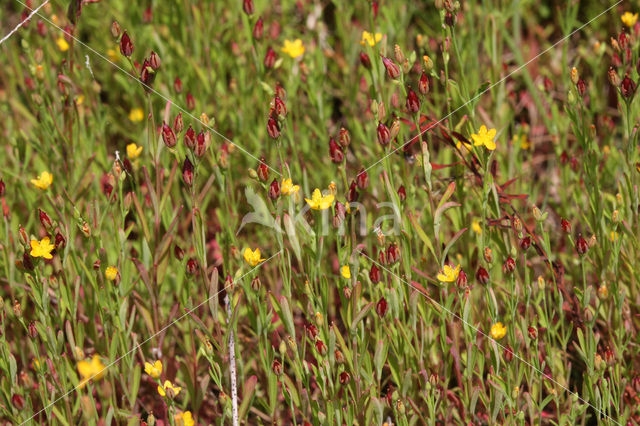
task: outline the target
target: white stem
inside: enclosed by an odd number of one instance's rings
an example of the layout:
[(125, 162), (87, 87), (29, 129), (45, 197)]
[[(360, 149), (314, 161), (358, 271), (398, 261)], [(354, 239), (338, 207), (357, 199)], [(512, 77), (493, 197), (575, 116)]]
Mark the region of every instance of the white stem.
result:
[[(235, 345), (233, 329), (230, 329), (229, 336), (229, 349), (230, 365), (232, 408), (232, 421), (233, 426), (238, 426), (238, 413), (237, 390), (236, 364), (235, 359)], [(231, 305), (228, 293), (225, 297), (225, 302), (227, 314), (227, 319), (228, 325), (231, 325), (231, 318), (232, 314)]]

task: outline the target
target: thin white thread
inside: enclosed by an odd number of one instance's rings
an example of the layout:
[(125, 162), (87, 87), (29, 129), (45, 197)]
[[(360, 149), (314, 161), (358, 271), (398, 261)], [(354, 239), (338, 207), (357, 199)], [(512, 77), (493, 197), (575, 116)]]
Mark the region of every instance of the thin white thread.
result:
[[(38, 13), (32, 13), (37, 15), (42, 19), (65, 34), (79, 44), (89, 50), (94, 54), (112, 65), (143, 86), (149, 91), (155, 94), (175, 106), (175, 107), (186, 115), (199, 122), (206, 128), (215, 134), (236, 147), (245, 154), (258, 161), (262, 161), (261, 160), (239, 145), (230, 139), (211, 127), (169, 98), (143, 82), (136, 76), (130, 73), (118, 65), (111, 61), (103, 55), (62, 28), (58, 26), (45, 17)], [(279, 176), (282, 176), (280, 172), (265, 163), (267, 167)], [(31, 9), (20, 0), (14, 0), (29, 9)]]
[(1, 45), (7, 40), (15, 33), (27, 22), (43, 7), (47, 4), (48, 4), (50, 0), (47, 0), (44, 2), (39, 6), (35, 9), (28, 8), (32, 10), (32, 12), (4, 37), (0, 40), (0, 45)]
[(496, 86), (500, 84), (508, 78), (522, 69), (537, 59), (568, 39), (575, 34), (583, 29), (597, 19), (624, 1), (625, 0), (619, 0), (619, 1), (587, 22), (540, 53), (495, 83), (486, 88), (486, 89), (472, 98), (438, 121), (428, 126), (424, 131), (420, 131), (419, 127), (416, 129), (420, 132), (415, 136), (411, 138), (400, 146), (396, 148), (362, 171), (359, 174), (369, 170), (399, 150), (402, 149), (414, 140), (420, 140), (422, 135), (436, 126), (470, 103), (474, 101), (489, 91)]
[[(102, 373), (112, 366), (116, 364), (121, 360), (144, 345), (152, 339), (166, 330), (205, 304), (231, 286), (254, 271), (260, 268), (268, 262), (280, 254), (282, 250), (281, 250), (276, 253), (229, 284), (196, 306), (189, 309), (182, 315), (139, 344), (134, 347), (124, 354), (84, 381), (85, 382), (89, 382), (98, 375)], [(62, 395), (23, 422), (21, 425), (25, 424), (52, 406), (78, 389), (80, 388), (77, 386)]]
[[(522, 358), (512, 350), (511, 351), (514, 357), (540, 374), (544, 377), (560, 387), (570, 394), (576, 396), (579, 400), (593, 408), (599, 414), (604, 416), (620, 426), (623, 426), (607, 414), (590, 403), (580, 396), (577, 392), (573, 392), (545, 373), (527, 361)], [(416, 289), (422, 295), (450, 315), (459, 320), (479, 334), (492, 341), (498, 346), (504, 350), (508, 349), (507, 348), (478, 328), (475, 327), (458, 315), (439, 303), (434, 299), (428, 295)], [(399, 280), (413, 289), (415, 289), (413, 285), (396, 274), (370, 257), (362, 252), (359, 253), (384, 270), (394, 276)]]

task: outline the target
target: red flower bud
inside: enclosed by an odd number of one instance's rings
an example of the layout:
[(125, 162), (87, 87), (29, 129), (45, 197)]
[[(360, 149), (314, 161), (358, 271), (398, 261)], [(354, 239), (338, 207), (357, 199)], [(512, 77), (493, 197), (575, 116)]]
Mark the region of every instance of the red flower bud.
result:
[(622, 80), (620, 87), (620, 90), (623, 97), (628, 99), (632, 97), (633, 97), (634, 94), (636, 89), (636, 85), (628, 76), (624, 76), (626, 77)]
[(147, 59), (145, 59), (142, 65), (142, 68), (140, 74), (140, 81), (147, 86), (151, 85), (155, 79), (155, 72)]
[(360, 55), (360, 62), (364, 68), (369, 69), (371, 69), (371, 61), (369, 56), (367, 53), (361, 52)]
[(264, 61), (264, 64), (265, 68), (269, 69), (274, 67), (277, 57), (277, 55), (275, 51), (270, 47), (269, 46), (265, 55)]
[(279, 183), (277, 179), (274, 179), (270, 185), (268, 193), (269, 197), (273, 200), (276, 200), (280, 195), (280, 187)]
[(332, 138), (330, 138), (329, 145), (329, 149), (330, 157), (333, 163), (337, 164), (341, 164), (343, 162), (344, 158), (344, 154), (342, 150), (335, 140)]
[(275, 374), (278, 376), (280, 376), (282, 374), (283, 370), (282, 365), (279, 360), (275, 359), (272, 364), (271, 368), (274, 374)]
[(66, 245), (66, 239), (62, 234), (58, 232), (55, 237), (54, 245), (56, 249), (60, 249), (65, 247)]
[(508, 257), (505, 261), (503, 265), (503, 273), (507, 274), (511, 274), (515, 271), (516, 265), (515, 261), (512, 257)]
[(247, 15), (251, 15), (253, 14), (255, 10), (253, 0), (243, 0), (243, 10)]
[(167, 147), (172, 148), (176, 145), (177, 141), (176, 135), (175, 134), (171, 127), (165, 123), (163, 123), (162, 128), (162, 138), (164, 142)]
[(419, 81), (418, 86), (419, 90), (422, 95), (426, 95), (429, 91), (429, 80), (427, 74), (423, 72)]
[(393, 79), (398, 79), (400, 75), (401, 71), (399, 66), (396, 64), (390, 59), (383, 56), (382, 59), (384, 67), (385, 66), (388, 76)]
[(411, 113), (416, 113), (419, 111), (420, 107), (420, 101), (416, 93), (410, 88), (409, 87), (406, 100), (406, 104), (407, 110)]
[(339, 378), (340, 383), (343, 385), (347, 384), (350, 380), (350, 375), (346, 371), (342, 371), (344, 372), (340, 373)]
[(267, 131), (269, 135), (272, 139), (277, 139), (280, 135), (280, 127), (278, 123), (273, 117), (269, 117), (267, 124)]
[(619, 45), (622, 50), (626, 49), (629, 43), (629, 38), (625, 32), (621, 32), (619, 35), (618, 40)]
[(285, 104), (283, 100), (278, 96), (277, 95), (274, 99), (274, 110), (277, 115), (277, 116), (282, 117), (286, 116), (287, 112), (287, 109)]
[(468, 278), (466, 273), (462, 270), (460, 270), (457, 278), (456, 283), (459, 288), (463, 288), (467, 286), (468, 282)]
[(186, 106), (189, 111), (194, 110), (196, 106), (195, 104), (195, 100), (192, 94), (191, 93), (187, 93), (186, 98)]
[(561, 227), (563, 231), (564, 232), (568, 234), (571, 233), (572, 227), (571, 223), (565, 219), (562, 219), (561, 222)]
[(327, 348), (323, 341), (319, 339), (317, 341), (316, 339), (315, 345), (316, 349), (320, 355), (324, 356), (327, 352)]
[(377, 303), (376, 306), (376, 312), (380, 318), (384, 317), (388, 309), (388, 305), (387, 302), (384, 297), (381, 297)]
[(184, 136), (183, 141), (186, 147), (192, 150), (195, 148), (196, 144), (196, 135), (194, 130), (190, 125), (186, 132)]
[(175, 133), (179, 133), (183, 130), (184, 126), (184, 124), (181, 112), (175, 117), (173, 125), (173, 129)]
[(587, 241), (580, 235), (579, 235), (575, 243), (575, 247), (578, 254), (582, 256), (582, 255), (586, 254), (589, 248), (588, 245)]
[(307, 333), (308, 332), (311, 339), (315, 339), (318, 336), (319, 332), (318, 328), (313, 324), (312, 325), (311, 323), (306, 326)]
[(538, 333), (536, 328), (532, 326), (529, 326), (528, 329), (528, 334), (530, 338), (530, 339), (535, 340), (537, 337)]
[(576, 88), (578, 93), (583, 98), (586, 92), (586, 84), (584, 80), (580, 78), (576, 84)]
[(381, 278), (381, 272), (379, 268), (374, 264), (375, 265), (372, 265), (369, 273), (369, 277), (372, 283), (376, 284), (380, 282)]
[(512, 349), (510, 346), (506, 346), (504, 350), (503, 355), (505, 359), (506, 362), (511, 362), (513, 358), (514, 354)]
[(4, 196), (6, 190), (6, 186), (3, 180), (1, 178), (0, 181), (0, 197)]
[(356, 179), (356, 181), (358, 188), (362, 189), (366, 189), (368, 187), (369, 183), (369, 177), (367, 172), (363, 169), (361, 169), (361, 171), (357, 174)]
[(339, 136), (338, 141), (341, 147), (346, 149), (350, 144), (351, 140), (351, 138), (350, 134), (348, 130), (344, 128), (341, 128), (339, 132)]
[(193, 176), (194, 170), (193, 165), (187, 156), (185, 159), (183, 165), (182, 174), (184, 183), (188, 186), (191, 187), (193, 183)]
[(125, 30), (120, 41), (120, 51), (124, 57), (130, 57), (134, 49), (134, 46), (127, 32)]
[(14, 394), (11, 398), (11, 401), (13, 405), (16, 409), (20, 410), (24, 409), (25, 405), (25, 400), (23, 396), (18, 394)]
[(392, 265), (396, 263), (400, 260), (401, 254), (400, 250), (397, 244), (395, 243), (391, 243), (387, 249), (386, 256), (387, 254), (387, 260), (390, 265)]
[(178, 77), (176, 77), (173, 84), (175, 92), (177, 93), (181, 93), (183, 88), (182, 85), (181, 79)]
[(389, 130), (387, 126), (380, 122), (377, 128), (377, 135), (378, 141), (383, 147), (387, 145), (389, 143), (391, 139), (391, 135)]
[(269, 169), (265, 162), (265, 161), (264, 157), (261, 157), (260, 162), (257, 168), (257, 174), (260, 179), (260, 180), (265, 181), (268, 179), (269, 171)]
[(387, 264), (387, 257), (386, 253), (384, 249), (381, 249), (378, 254), (378, 259), (380, 264), (385, 265)]
[(39, 210), (39, 219), (43, 227), (47, 232), (51, 231), (54, 225), (53, 222), (50, 217), (47, 213), (40, 209)]
[(153, 70), (157, 70), (160, 68), (161, 64), (161, 60), (158, 54), (154, 51), (152, 51), (149, 58), (149, 63)]
[(545, 90), (547, 93), (551, 92), (553, 89), (553, 81), (547, 77), (545, 76), (543, 83)]
[(399, 198), (401, 202), (403, 202), (405, 201), (407, 196), (405, 187), (402, 185), (398, 188), (397, 193)]
[(201, 157), (206, 153), (207, 146), (206, 139), (204, 132), (201, 131), (197, 136), (196, 139), (196, 145), (194, 149), (194, 152), (196, 156), (200, 158)]
[(255, 40), (261, 40), (263, 36), (264, 30), (264, 26), (262, 17), (259, 17), (254, 26), (253, 31), (252, 33)]
[(28, 333), (31, 338), (34, 339), (38, 336), (38, 331), (34, 321), (33, 323), (33, 321), (29, 323), (28, 328)]
[(352, 181), (346, 196), (348, 202), (354, 202), (358, 200), (359, 196), (359, 194), (356, 187), (356, 182)]
[(476, 280), (480, 283), (484, 285), (486, 285), (489, 281), (490, 277), (488, 271), (483, 267), (481, 266), (477, 269), (476, 274)]
[(174, 247), (174, 255), (177, 260), (182, 261), (184, 257), (184, 251), (180, 246), (176, 244)]
[(190, 275), (194, 275), (198, 272), (199, 266), (198, 262), (196, 259), (192, 258), (187, 261), (186, 268), (186, 272)]

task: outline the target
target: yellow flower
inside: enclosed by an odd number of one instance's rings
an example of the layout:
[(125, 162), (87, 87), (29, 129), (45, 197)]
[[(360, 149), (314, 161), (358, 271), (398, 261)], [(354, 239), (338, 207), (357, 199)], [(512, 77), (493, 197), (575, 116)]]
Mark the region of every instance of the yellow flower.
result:
[(260, 263), (266, 260), (267, 259), (261, 258), (261, 257), (259, 248), (256, 248), (253, 252), (248, 246), (244, 251), (243, 256), (245, 260), (250, 266), (254, 267), (258, 265)]
[(312, 209), (317, 210), (322, 210), (330, 208), (334, 200), (334, 195), (330, 194), (323, 196), (320, 191), (317, 187), (312, 194), (312, 199), (305, 198), (305, 200)]
[(53, 179), (53, 175), (46, 171), (44, 171), (36, 178), (38, 179), (31, 179), (31, 183), (35, 186), (40, 189), (45, 190), (52, 184)]
[(92, 358), (90, 362), (84, 360), (77, 362), (77, 368), (79, 372), (82, 377), (82, 379), (78, 386), (80, 388), (84, 387), (86, 383), (93, 379), (98, 380), (102, 378), (106, 369), (105, 365), (101, 361), (99, 355), (95, 354)]
[(337, 193), (337, 187), (335, 182), (333, 181), (332, 180), (328, 186), (329, 193), (335, 196)]
[(471, 227), (472, 227), (473, 232), (474, 232), (479, 235), (483, 234), (482, 233), (482, 228), (478, 219), (473, 219)]
[(56, 43), (60, 51), (64, 52), (68, 50), (70, 46), (64, 37), (59, 37), (56, 41)]
[(31, 240), (30, 244), (31, 246), (31, 250), (30, 255), (33, 257), (42, 257), (46, 259), (52, 259), (51, 251), (56, 247), (50, 243), (50, 237), (46, 237), (39, 241), (35, 240)]
[(118, 61), (120, 56), (119, 49), (108, 49), (107, 51), (107, 55), (109, 59), (111, 62), (115, 62)]
[(168, 394), (170, 398), (173, 398), (178, 395), (181, 390), (181, 387), (175, 386), (168, 380), (166, 380), (162, 386), (158, 386), (157, 390), (160, 395), (164, 397)]
[(516, 145), (520, 145), (520, 148), (524, 150), (528, 150), (531, 146), (531, 144), (529, 140), (528, 139), (526, 134), (521, 134), (523, 135), (515, 135), (513, 139), (513, 144)]
[(144, 118), (144, 111), (140, 108), (132, 108), (128, 116), (130, 121), (135, 122), (139, 122), (143, 120)]
[(628, 11), (621, 16), (621, 20), (623, 24), (630, 28), (634, 26), (636, 23), (638, 19), (638, 13), (634, 14)]
[(284, 45), (282, 51), (288, 55), (293, 58), (297, 58), (303, 55), (305, 51), (305, 48), (303, 44), (301, 39), (297, 39), (293, 41), (288, 40), (284, 40)]
[(369, 46), (373, 47), (374, 46), (382, 39), (383, 35), (380, 33), (375, 33), (375, 35), (366, 31), (363, 31), (362, 34), (360, 44), (364, 46), (366, 42)]
[(345, 265), (341, 267), (341, 274), (344, 278), (349, 279), (351, 278), (351, 274), (349, 265)]
[(444, 265), (444, 269), (437, 274), (437, 279), (442, 282), (452, 282), (456, 280), (458, 276), (460, 269), (460, 264), (454, 268), (449, 265)]
[(186, 411), (181, 413), (177, 413), (174, 417), (175, 422), (177, 426), (193, 426), (196, 424), (195, 423), (192, 417), (192, 413), (190, 411)]
[(611, 231), (610, 236), (610, 240), (613, 242), (617, 241), (619, 236), (619, 234), (617, 232), (613, 231)]
[(156, 379), (161, 375), (163, 367), (161, 361), (157, 360), (152, 364), (148, 362), (145, 362), (145, 372), (150, 376), (155, 379)]
[(299, 185), (293, 185), (292, 180), (293, 179), (283, 179), (281, 186), (281, 191), (283, 195), (292, 195), (296, 194), (299, 190), (300, 189)]
[(135, 159), (139, 157), (143, 149), (143, 147), (142, 146), (138, 146), (134, 143), (131, 143), (126, 146), (127, 155), (131, 160)]
[(493, 139), (496, 135), (496, 129), (487, 129), (485, 125), (482, 125), (479, 130), (477, 134), (472, 134), (471, 136), (474, 142), (474, 146), (480, 146), (484, 145), (487, 149), (492, 150), (496, 150), (496, 145)]
[(118, 273), (118, 269), (114, 266), (110, 266), (106, 268), (105, 272), (105, 276), (108, 280), (112, 281), (116, 280)]
[(498, 322), (491, 326), (490, 334), (493, 339), (498, 340), (502, 339), (506, 334), (506, 327), (500, 322)]

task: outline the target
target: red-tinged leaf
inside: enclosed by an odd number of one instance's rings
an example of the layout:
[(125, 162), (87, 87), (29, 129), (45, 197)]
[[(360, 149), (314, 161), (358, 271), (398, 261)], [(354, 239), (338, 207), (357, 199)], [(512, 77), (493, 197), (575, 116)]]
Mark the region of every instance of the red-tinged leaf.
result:
[(430, 296), (426, 289), (420, 284), (419, 283), (415, 281), (411, 281), (411, 286), (417, 291), (418, 291), (427, 297), (430, 298)]

